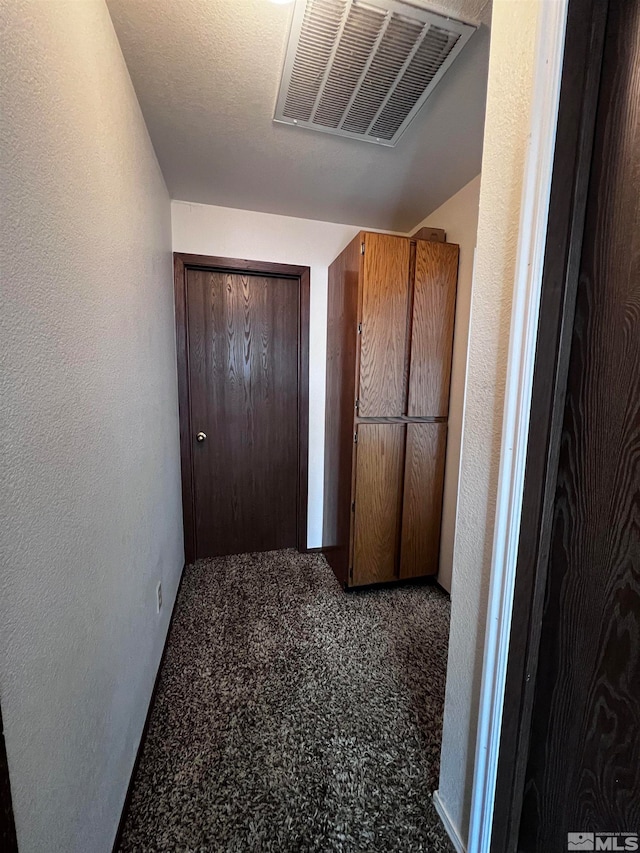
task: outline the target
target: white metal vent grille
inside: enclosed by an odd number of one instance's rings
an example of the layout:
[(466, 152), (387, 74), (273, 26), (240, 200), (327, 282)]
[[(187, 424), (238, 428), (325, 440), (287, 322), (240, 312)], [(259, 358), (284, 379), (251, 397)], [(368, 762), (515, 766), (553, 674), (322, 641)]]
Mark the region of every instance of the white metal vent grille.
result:
[(394, 145), (474, 31), (473, 26), (394, 0), (296, 0), (291, 30), (275, 113), (275, 121), (350, 137), (390, 146)]

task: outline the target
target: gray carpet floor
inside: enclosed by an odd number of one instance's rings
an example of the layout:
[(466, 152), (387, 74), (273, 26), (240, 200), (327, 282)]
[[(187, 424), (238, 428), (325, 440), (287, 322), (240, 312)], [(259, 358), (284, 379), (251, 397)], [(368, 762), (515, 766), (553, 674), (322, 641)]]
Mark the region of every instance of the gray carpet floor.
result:
[(449, 618), (449, 599), (437, 586), (421, 584), (343, 593), (323, 557), (289, 550), (199, 561), (186, 569), (120, 847), (121, 851), (186, 851), (357, 853), (386, 851), (449, 853), (452, 849), (430, 800), (437, 785)]

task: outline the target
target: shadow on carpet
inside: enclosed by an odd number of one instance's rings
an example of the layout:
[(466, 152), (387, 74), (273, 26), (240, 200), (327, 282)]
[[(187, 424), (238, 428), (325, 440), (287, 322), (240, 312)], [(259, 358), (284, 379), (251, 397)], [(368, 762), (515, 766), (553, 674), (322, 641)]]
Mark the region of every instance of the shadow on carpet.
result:
[(420, 584), (344, 594), (322, 556), (289, 550), (204, 560), (186, 568), (155, 703), (123, 833), (120, 851), (263, 851), (267, 853), (392, 851), (449, 853), (452, 849), (430, 800), (438, 778), (449, 619), (449, 598), (435, 586)]

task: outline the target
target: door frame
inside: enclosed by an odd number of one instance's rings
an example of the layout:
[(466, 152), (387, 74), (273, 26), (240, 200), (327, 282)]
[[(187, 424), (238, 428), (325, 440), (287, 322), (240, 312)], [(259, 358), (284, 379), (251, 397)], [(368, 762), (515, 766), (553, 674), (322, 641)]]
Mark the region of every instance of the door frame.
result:
[(266, 276), (288, 280), (299, 289), (298, 328), (298, 456), (296, 542), (298, 551), (307, 552), (309, 405), (309, 334), (310, 312), (310, 268), (306, 266), (181, 253), (174, 253), (174, 284), (181, 465), (185, 558), (187, 565), (195, 560), (196, 550), (195, 505), (193, 466), (193, 451), (189, 375), (187, 288), (187, 271), (192, 270), (205, 270), (238, 274)]
[[(492, 844), (494, 813), (498, 808), (496, 792), (503, 714), (509, 712), (505, 705), (505, 688), (510, 637), (521, 629), (513, 617), (513, 596), (518, 568), (518, 544), (522, 535), (521, 524), (526, 520), (523, 511), (527, 451), (532, 410), (536, 419), (545, 417), (532, 406), (544, 267), (561, 88), (562, 84), (568, 0), (540, 3), (531, 81), (532, 92), (530, 126), (523, 176), (506, 376), (499, 469), (492, 540), (491, 566), (475, 746), (475, 761), (471, 786), (471, 806), (467, 849), (476, 853), (506, 853)], [(458, 851), (465, 849), (459, 828), (454, 825), (438, 793), (434, 793), (434, 803)]]
[[(528, 275), (522, 274), (523, 291), (529, 289), (529, 304), (518, 318), (518, 297), (514, 303), (512, 330), (522, 342), (522, 354), (515, 364), (510, 350), (509, 367), (515, 371), (513, 385), (507, 387), (501, 468), (478, 729), (469, 847), (479, 853), (515, 853), (517, 844), (524, 785), (549, 550), (549, 538), (580, 259), (600, 72), (607, 0), (562, 0), (545, 6), (546, 26), (540, 27), (536, 85), (558, 86), (557, 129), (551, 126), (550, 97), (542, 98), (537, 112), (539, 127), (534, 124), (527, 168), (530, 192), (547, 191), (546, 209), (540, 206), (521, 221), (519, 262), (532, 258)], [(544, 137), (555, 142), (543, 159), (549, 164), (550, 192), (546, 190), (547, 170), (543, 171), (545, 181), (536, 180), (541, 153), (536, 148)], [(505, 443), (514, 449), (505, 455)], [(546, 51), (551, 51), (551, 61), (546, 62)], [(521, 276), (516, 277), (516, 298)], [(510, 477), (512, 489), (505, 487)]]
[(531, 407), (537, 414), (529, 430), (516, 575), (513, 593), (512, 628), (508, 650), (491, 844), (492, 851), (516, 852), (523, 802), (546, 587), (569, 364), (579, 278), (607, 16), (609, 0), (568, 0), (567, 33), (571, 34), (565, 49), (554, 163), (540, 307), (539, 333), (536, 351)]
[(9, 774), (1, 709), (0, 706), (0, 840), (2, 848), (6, 853), (17, 853), (18, 850)]

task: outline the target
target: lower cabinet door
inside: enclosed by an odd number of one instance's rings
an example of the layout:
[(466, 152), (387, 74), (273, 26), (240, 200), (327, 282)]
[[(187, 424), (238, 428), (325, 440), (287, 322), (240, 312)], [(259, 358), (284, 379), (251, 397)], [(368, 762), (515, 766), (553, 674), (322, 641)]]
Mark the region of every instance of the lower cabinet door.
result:
[(445, 461), (447, 423), (411, 423), (407, 427), (406, 450), (400, 555), (400, 579), (437, 574), (438, 567)]
[(361, 424), (358, 428), (358, 438), (356, 462), (356, 472), (353, 568), (352, 586), (392, 581), (398, 577), (398, 556), (402, 511), (402, 491), (404, 460), (405, 432), (406, 427), (402, 424)]

